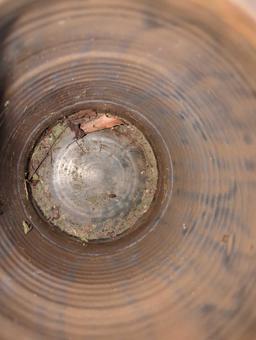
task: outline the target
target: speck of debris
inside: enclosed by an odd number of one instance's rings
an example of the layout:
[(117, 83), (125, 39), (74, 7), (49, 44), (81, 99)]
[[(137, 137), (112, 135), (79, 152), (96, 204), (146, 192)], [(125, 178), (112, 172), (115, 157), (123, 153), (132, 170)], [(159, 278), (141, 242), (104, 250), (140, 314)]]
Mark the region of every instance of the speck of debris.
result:
[(225, 244), (226, 248), (226, 254), (229, 258), (230, 257), (234, 249), (235, 239), (235, 235), (233, 234), (225, 234), (224, 236), (223, 234), (222, 242)]
[(184, 235), (187, 233), (188, 229), (187, 225), (185, 224), (182, 225), (182, 230)]
[(60, 217), (60, 215), (59, 208), (55, 206), (54, 205), (51, 209), (51, 219), (54, 220), (59, 219)]
[(116, 194), (112, 193), (110, 195), (109, 193), (109, 198), (116, 198), (118, 196)]
[(225, 243), (227, 243), (229, 239), (229, 235), (223, 235), (222, 241)]
[(25, 192), (26, 200), (29, 200), (29, 196), (27, 186), (26, 180), (24, 183)]
[(24, 220), (23, 219), (23, 224), (22, 222), (24, 234), (27, 235), (32, 229), (32, 228), (31, 224), (30, 224)]

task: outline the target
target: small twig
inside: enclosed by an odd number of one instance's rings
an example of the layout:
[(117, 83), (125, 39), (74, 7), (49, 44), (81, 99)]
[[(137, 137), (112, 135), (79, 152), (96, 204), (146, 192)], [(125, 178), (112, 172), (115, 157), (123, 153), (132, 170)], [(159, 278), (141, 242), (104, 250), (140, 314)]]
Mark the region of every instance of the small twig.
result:
[(82, 152), (86, 154), (88, 152), (84, 150), (80, 144), (79, 144), (77, 139), (75, 139), (75, 141), (78, 146), (81, 150)]
[(24, 180), (29, 184), (31, 184), (31, 179), (32, 181), (33, 177), (35, 174), (39, 177), (40, 177), (38, 173), (37, 174), (37, 169), (35, 169), (33, 164), (31, 161), (32, 165), (31, 163), (32, 170), (35, 172), (33, 172), (33, 176), (29, 179), (28, 178)]
[(53, 163), (53, 159), (52, 150), (51, 148), (50, 156), (51, 166)]
[(78, 139), (75, 137), (66, 147), (67, 150), (72, 144), (77, 143)]
[(76, 137), (73, 141), (72, 139), (72, 143), (71, 141), (66, 147), (67, 150), (72, 144), (73, 144), (77, 141)]
[(64, 128), (64, 129), (58, 136), (54, 141), (53, 143), (48, 150), (46, 154), (41, 161), (37, 167), (32, 174), (32, 175), (29, 176), (28, 180), (31, 181), (34, 175), (35, 175), (46, 159), (51, 151), (52, 151), (53, 146), (54, 146), (61, 136), (66, 130), (67, 127)]

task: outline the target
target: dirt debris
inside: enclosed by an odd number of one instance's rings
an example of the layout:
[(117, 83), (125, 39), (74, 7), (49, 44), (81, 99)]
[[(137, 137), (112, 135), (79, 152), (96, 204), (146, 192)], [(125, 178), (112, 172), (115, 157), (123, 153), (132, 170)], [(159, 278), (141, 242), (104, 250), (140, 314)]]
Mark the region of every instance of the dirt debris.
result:
[(22, 224), (23, 226), (23, 231), (26, 236), (32, 229), (32, 225), (27, 222), (28, 221), (23, 220)]

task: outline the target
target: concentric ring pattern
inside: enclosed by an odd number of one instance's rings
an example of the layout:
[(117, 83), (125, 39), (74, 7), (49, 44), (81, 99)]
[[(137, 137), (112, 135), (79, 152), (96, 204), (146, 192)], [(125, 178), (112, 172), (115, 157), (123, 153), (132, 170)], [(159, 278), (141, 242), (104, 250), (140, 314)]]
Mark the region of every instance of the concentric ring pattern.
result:
[[(256, 330), (255, 290), (256, 267), (256, 135), (256, 58), (255, 23), (229, 1), (171, 0), (151, 1), (131, 0), (62, 1), (4, 2), (1, 11), (1, 106), (1, 126), (0, 193), (1, 197), (0, 236), (0, 330), (2, 339), (166, 339), (179, 339), (250, 340), (255, 338)], [(158, 155), (163, 181), (160, 194), (150, 220), (133, 233), (113, 243), (84, 246), (51, 229), (36, 213), (26, 197), (24, 182), (24, 171), (29, 150), (43, 129), (60, 116), (90, 106), (118, 108), (131, 112), (134, 120), (143, 127)], [(34, 228), (25, 236), (22, 226), (24, 219)]]

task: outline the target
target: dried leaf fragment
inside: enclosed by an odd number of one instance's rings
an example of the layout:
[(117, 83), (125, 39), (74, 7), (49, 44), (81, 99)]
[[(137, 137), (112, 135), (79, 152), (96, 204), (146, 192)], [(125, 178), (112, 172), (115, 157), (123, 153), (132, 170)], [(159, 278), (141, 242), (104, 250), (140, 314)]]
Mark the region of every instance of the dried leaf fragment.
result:
[(86, 134), (89, 133), (98, 131), (106, 129), (109, 129), (113, 127), (118, 126), (123, 124), (123, 121), (117, 117), (104, 114), (104, 115), (89, 121), (90, 122), (83, 123), (80, 125), (80, 129), (84, 131)]
[(27, 222), (24, 220), (23, 221), (22, 225), (23, 223), (23, 230), (25, 235), (26, 235), (32, 230), (32, 226)]

